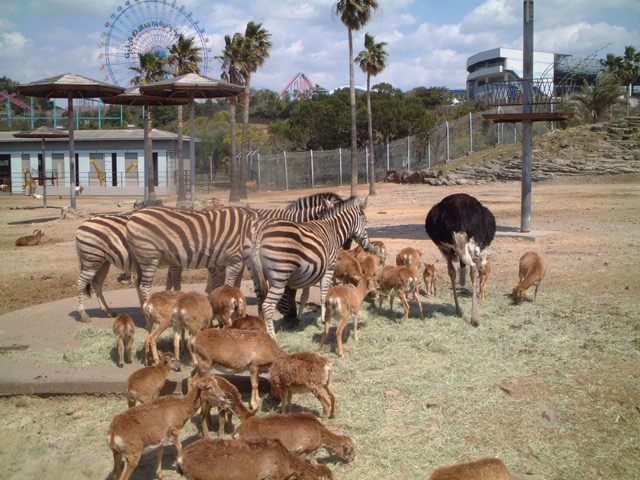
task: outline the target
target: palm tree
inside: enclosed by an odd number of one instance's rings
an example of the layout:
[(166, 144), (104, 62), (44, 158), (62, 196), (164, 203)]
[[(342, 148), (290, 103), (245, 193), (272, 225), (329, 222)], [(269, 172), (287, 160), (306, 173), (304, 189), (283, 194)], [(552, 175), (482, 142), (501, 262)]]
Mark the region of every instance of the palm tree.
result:
[(384, 48), (386, 42), (375, 43), (375, 37), (367, 33), (365, 36), (365, 50), (361, 51), (356, 58), (355, 61), (359, 63), (361, 70), (367, 74), (367, 105), (368, 127), (369, 155), (369, 164), (370, 186), (369, 194), (375, 195), (375, 168), (374, 147), (372, 125), (372, 118), (370, 88), (370, 80), (372, 75), (375, 76), (385, 68), (388, 55)]
[[(194, 42), (194, 38), (187, 38), (180, 34), (177, 42), (170, 47), (169, 52), (169, 64), (172, 68), (174, 77), (190, 73), (199, 73), (199, 65), (202, 61), (201, 48), (196, 46)], [(178, 202), (186, 200), (186, 193), (184, 177), (184, 150), (183, 133), (184, 129), (183, 110), (183, 105), (178, 105), (177, 127), (178, 129), (178, 187), (177, 198)], [(191, 159), (192, 163), (196, 159)], [(194, 142), (194, 139), (189, 140)]]
[(617, 102), (620, 95), (618, 80), (616, 76), (609, 72), (602, 72), (597, 75), (593, 85), (589, 85), (585, 79), (582, 94), (577, 97), (578, 102), (580, 103), (586, 112), (586, 116), (591, 116), (595, 124), (599, 120), (603, 111)]
[(351, 177), (351, 196), (357, 195), (358, 172), (357, 161), (357, 137), (356, 116), (355, 85), (353, 59), (353, 47), (352, 30), (359, 30), (367, 24), (371, 20), (372, 11), (378, 10), (378, 4), (377, 0), (339, 0), (333, 5), (332, 14), (335, 17), (339, 17), (348, 30), (349, 56), (350, 107), (351, 109)]
[[(164, 80), (167, 74), (167, 58), (159, 56), (151, 52), (139, 54), (139, 66), (130, 67), (135, 74), (130, 83), (134, 86), (147, 85), (159, 81)], [(154, 186), (155, 182), (151, 136), (148, 137), (146, 148), (149, 157), (144, 159), (148, 174), (148, 185), (144, 186), (148, 189), (149, 199), (155, 199), (155, 190)], [(147, 125), (151, 125), (151, 106), (147, 106), (145, 111)]]
[(271, 36), (269, 32), (263, 29), (261, 24), (250, 21), (246, 27), (244, 37), (244, 46), (243, 50), (244, 58), (242, 59), (241, 72), (244, 79), (244, 98), (243, 109), (242, 132), (241, 154), (240, 163), (240, 195), (241, 199), (247, 199), (247, 193), (246, 184), (247, 178), (247, 169), (245, 157), (248, 151), (248, 133), (251, 77), (252, 73), (256, 72), (258, 68), (262, 66), (268, 57), (272, 44), (269, 40)]
[[(222, 55), (215, 58), (222, 63), (222, 70), (221, 79), (228, 82), (240, 85), (243, 79), (240, 68), (243, 56), (244, 38), (241, 33), (235, 33), (232, 37), (228, 35), (225, 36), (225, 46), (222, 51)], [(236, 123), (236, 117), (237, 97), (229, 97), (231, 154), (230, 191), (229, 202), (236, 202), (240, 200), (240, 165), (237, 156)]]
[[(633, 46), (630, 45), (625, 47), (625, 51), (623, 56), (617, 56), (611, 53), (607, 54), (606, 59), (602, 61), (602, 64), (607, 70), (615, 75), (621, 83), (627, 87), (627, 100), (631, 96), (633, 85), (640, 76), (640, 52)], [(629, 110), (629, 102), (627, 101), (627, 106)]]

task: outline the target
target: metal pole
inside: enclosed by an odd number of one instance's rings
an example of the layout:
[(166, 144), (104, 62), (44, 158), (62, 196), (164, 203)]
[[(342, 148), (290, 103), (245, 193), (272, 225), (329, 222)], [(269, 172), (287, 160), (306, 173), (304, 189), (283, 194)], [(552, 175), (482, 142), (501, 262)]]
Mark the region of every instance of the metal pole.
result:
[(386, 143), (386, 171), (389, 171), (390, 169), (390, 145), (388, 140)]
[(473, 125), (472, 114), (473, 113), (469, 112), (469, 117), (470, 141), (470, 153), (473, 152)]
[(74, 110), (72, 93), (68, 93), (69, 133), (69, 151), (70, 159), (69, 157), (70, 167), (70, 192), (71, 208), (76, 209), (75, 180), (75, 159), (74, 136), (74, 119), (75, 115)]
[(368, 184), (370, 183), (369, 174), (369, 162), (368, 158), (369, 156), (368, 151), (368, 147), (365, 146), (365, 165), (366, 179), (366, 183)]
[(407, 171), (410, 171), (410, 136), (408, 136), (407, 139)]
[(342, 155), (342, 151), (340, 147), (339, 149), (339, 185), (342, 186), (343, 184), (343, 172)]
[(446, 162), (448, 162), (450, 158), (450, 147), (449, 128), (449, 122), (447, 121), (445, 122), (446, 132)]
[[(521, 232), (527, 232), (531, 231), (532, 179), (533, 141), (533, 122), (529, 119), (524, 119), (522, 126), (523, 130), (522, 135), (522, 182), (521, 205)], [(524, 98), (523, 111), (524, 115), (533, 113), (533, 34), (534, 12), (534, 0), (524, 0), (523, 5), (523, 90)]]
[(429, 141), (427, 149), (428, 165), (429, 170), (431, 167), (431, 144)]
[(143, 136), (144, 146), (144, 199), (145, 201), (149, 200), (150, 194), (149, 184), (150, 180), (149, 169), (149, 162), (152, 161), (152, 152), (149, 152), (149, 125), (150, 121), (149, 116), (149, 106), (145, 105), (143, 108), (144, 122), (144, 134)]
[(191, 187), (190, 192), (191, 198), (191, 202), (195, 202), (196, 198), (196, 174), (195, 167), (196, 163), (195, 154), (195, 128), (194, 124), (195, 108), (194, 92), (192, 89), (190, 92), (190, 140), (189, 144), (190, 156), (190, 175)]
[(285, 190), (287, 191), (289, 190), (288, 177), (288, 173), (287, 158), (286, 151), (283, 152), (284, 156), (284, 160), (285, 174)]
[(257, 174), (258, 178), (257, 179), (258, 181), (259, 191), (261, 191), (261, 168), (260, 159), (260, 155), (258, 152), (257, 170)]
[(314, 169), (314, 163), (313, 154), (313, 150), (310, 150), (310, 157), (311, 177), (311, 188), (315, 188)]

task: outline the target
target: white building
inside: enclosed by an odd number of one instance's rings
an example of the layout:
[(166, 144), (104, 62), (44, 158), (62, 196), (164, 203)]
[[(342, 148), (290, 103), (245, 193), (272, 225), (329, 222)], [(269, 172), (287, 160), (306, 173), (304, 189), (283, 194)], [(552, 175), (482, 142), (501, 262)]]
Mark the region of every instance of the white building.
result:
[[(478, 53), (468, 58), (467, 63), (467, 98), (471, 100), (483, 97), (488, 90), (487, 85), (493, 83), (504, 82), (521, 79), (523, 75), (523, 50), (502, 48), (496, 48)], [(534, 52), (533, 57), (533, 78), (547, 78), (553, 80), (555, 72), (556, 53)]]
[[(75, 176), (74, 185), (84, 185), (83, 195), (144, 195), (144, 129), (121, 129), (117, 130), (78, 130), (74, 132)], [(44, 160), (41, 138), (16, 138), (13, 132), (0, 132), (0, 183), (7, 186), (4, 190), (13, 195), (30, 194), (30, 179), (37, 179), (38, 189), (46, 182), (48, 195), (70, 195), (70, 181), (69, 142), (67, 138), (45, 139)], [(152, 141), (155, 192), (159, 195), (173, 195), (176, 191), (178, 135), (161, 130), (151, 129), (150, 134)], [(184, 135), (185, 168), (189, 165), (189, 137)]]

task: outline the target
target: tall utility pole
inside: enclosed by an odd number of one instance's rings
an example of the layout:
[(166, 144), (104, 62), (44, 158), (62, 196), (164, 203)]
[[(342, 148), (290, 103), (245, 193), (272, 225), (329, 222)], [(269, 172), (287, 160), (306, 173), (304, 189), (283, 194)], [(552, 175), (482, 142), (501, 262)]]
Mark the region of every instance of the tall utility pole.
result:
[[(531, 118), (524, 118), (522, 132), (522, 174), (521, 207), (521, 232), (529, 232), (531, 228), (532, 190), (533, 137), (533, 122)], [(523, 107), (523, 117), (533, 113), (533, 58), (534, 44), (533, 37), (534, 15), (534, 0), (524, 0), (523, 5), (523, 96), (524, 100)]]

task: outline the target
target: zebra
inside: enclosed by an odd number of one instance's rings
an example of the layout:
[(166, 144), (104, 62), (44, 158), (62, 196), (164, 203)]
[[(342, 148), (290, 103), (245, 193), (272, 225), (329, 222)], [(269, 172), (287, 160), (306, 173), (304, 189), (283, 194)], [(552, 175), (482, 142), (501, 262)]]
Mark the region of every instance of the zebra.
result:
[[(126, 224), (132, 213), (102, 215), (90, 218), (78, 227), (75, 238), (80, 267), (80, 274), (76, 283), (78, 303), (77, 310), (83, 323), (92, 321), (84, 307), (85, 292), (90, 297), (92, 285), (98, 298), (101, 310), (111, 317), (115, 317), (116, 313), (108, 306), (102, 292), (103, 284), (112, 265), (126, 273), (136, 272), (135, 258), (131, 252), (126, 237)], [(317, 217), (327, 206), (327, 202), (334, 203), (340, 199), (338, 195), (327, 192), (301, 197), (285, 209), (261, 210), (257, 212), (264, 216), (277, 216), (299, 221), (305, 221)], [(172, 264), (169, 268), (166, 286), (167, 290), (181, 291), (182, 266)], [(225, 271), (223, 267), (209, 269), (206, 291), (208, 293), (224, 282)], [(289, 311), (288, 303), (283, 302), (283, 311)], [(138, 296), (142, 305), (143, 301), (139, 289)], [(141, 209), (138, 205), (135, 210)], [(136, 281), (136, 290), (139, 285)]]
[[(284, 208), (262, 209), (250, 209), (259, 219), (282, 219), (297, 222), (307, 222), (313, 220), (318, 219), (323, 212), (337, 203), (344, 200), (338, 195), (331, 192), (322, 192), (302, 197), (290, 203)], [(215, 288), (225, 283), (225, 271), (223, 267), (220, 269), (210, 269), (210, 273), (205, 291), (208, 295)], [(287, 293), (278, 304), (278, 310), (289, 319), (292, 311), (295, 316), (295, 290), (291, 292), (287, 289)], [(244, 268), (242, 268), (236, 280), (241, 279)], [(235, 287), (239, 287), (239, 283), (237, 280)], [(289, 298), (293, 298), (292, 302)]]
[(363, 210), (367, 204), (356, 197), (351, 197), (326, 210), (318, 220), (302, 223), (276, 219), (261, 219), (254, 222), (244, 244), (243, 251), (245, 262), (250, 271), (261, 314), (267, 323), (269, 334), (275, 338), (273, 315), (276, 304), (285, 292), (286, 287), (293, 289), (304, 288), (298, 312), (299, 317), (308, 298), (308, 288), (319, 281), (321, 289), (321, 318), (324, 318), (324, 300), (331, 283), (335, 264), (340, 249), (351, 237), (366, 250), (370, 250), (371, 246), (366, 229), (366, 217)]
[[(91, 286), (95, 290), (101, 309), (110, 317), (115, 317), (116, 313), (107, 304), (102, 292), (103, 285), (111, 265), (126, 273), (135, 272), (135, 259), (130, 250), (126, 238), (126, 225), (131, 213), (124, 214), (108, 214), (92, 217), (84, 222), (77, 228), (75, 238), (76, 249), (80, 266), (80, 273), (76, 283), (76, 291), (78, 302), (77, 308), (81, 321), (85, 323), (91, 322), (91, 318), (86, 312), (84, 306), (84, 296), (91, 296)], [(181, 267), (171, 267), (167, 279), (167, 289), (180, 290), (181, 280)], [(138, 295), (142, 306), (141, 296), (138, 289)]]
[(233, 285), (243, 270), (242, 241), (248, 231), (250, 220), (256, 216), (251, 210), (239, 207), (225, 207), (220, 209), (207, 211), (193, 211), (181, 210), (165, 207), (149, 207), (132, 214), (126, 225), (126, 238), (137, 263), (138, 282), (143, 302), (149, 298), (152, 283), (158, 268), (165, 265), (173, 265), (185, 268), (208, 268), (218, 273), (225, 269), (225, 284)]

